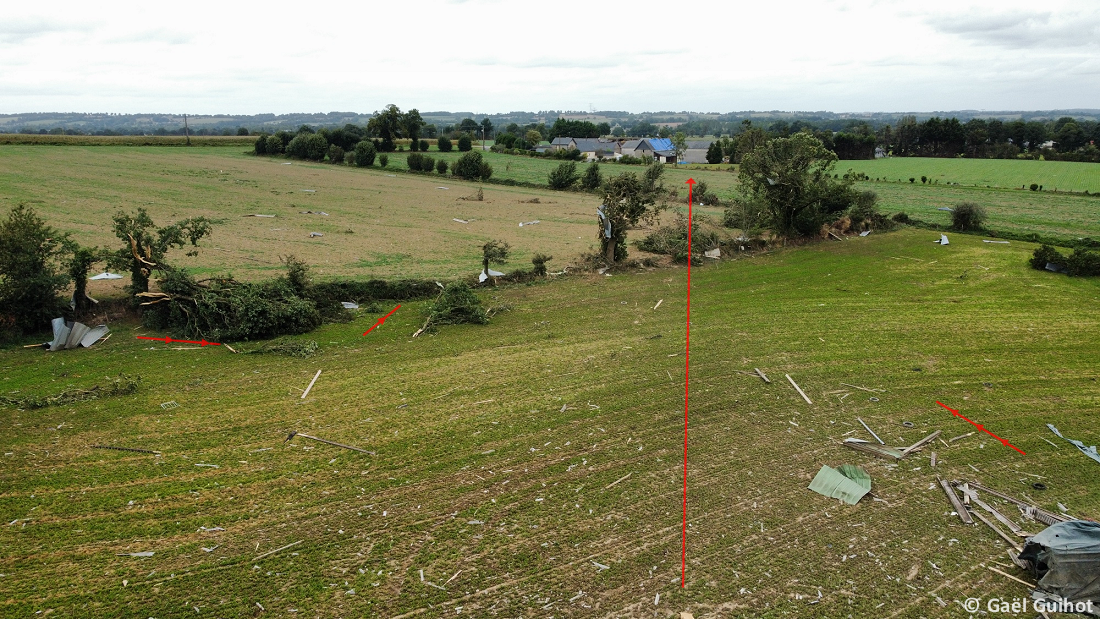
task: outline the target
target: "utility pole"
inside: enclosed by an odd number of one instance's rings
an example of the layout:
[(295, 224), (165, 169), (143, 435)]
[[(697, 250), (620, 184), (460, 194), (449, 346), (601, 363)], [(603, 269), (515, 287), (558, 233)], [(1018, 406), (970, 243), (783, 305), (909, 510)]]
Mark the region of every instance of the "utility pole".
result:
[(189, 130), (189, 129), (187, 121), (187, 114), (184, 114), (185, 123), (185, 127), (186, 145), (190, 147)]

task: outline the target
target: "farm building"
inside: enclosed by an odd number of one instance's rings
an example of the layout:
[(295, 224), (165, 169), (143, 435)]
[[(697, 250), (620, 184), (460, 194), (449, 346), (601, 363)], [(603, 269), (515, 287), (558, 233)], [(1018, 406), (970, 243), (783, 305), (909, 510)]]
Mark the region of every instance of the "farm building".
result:
[(706, 157), (707, 151), (713, 142), (712, 140), (687, 140), (687, 149), (685, 150), (682, 162), (689, 163), (707, 163)]

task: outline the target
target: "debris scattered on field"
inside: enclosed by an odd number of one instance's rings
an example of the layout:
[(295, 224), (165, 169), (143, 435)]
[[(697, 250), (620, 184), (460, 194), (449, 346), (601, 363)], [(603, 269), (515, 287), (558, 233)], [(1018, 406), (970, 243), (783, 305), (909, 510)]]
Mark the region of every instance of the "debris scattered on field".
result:
[(1045, 266), (1045, 270), (1051, 271), (1057, 273), (1064, 272), (1064, 268), (1060, 265), (1048, 262)]
[(104, 272), (99, 274), (88, 278), (90, 280), (110, 280), (121, 279), (124, 277), (122, 275), (108, 272)]
[(448, 187), (438, 186), (437, 189), (444, 190), (449, 190), (449, 188)]
[(883, 389), (868, 388), (845, 383), (839, 383), (840, 385), (849, 387), (872, 393), (885, 393), (887, 390)]
[(285, 443), (296, 437), (301, 437), (313, 440), (331, 445), (372, 455), (376, 455), (376, 453), (356, 447), (339, 443), (293, 431), (288, 436), (284, 441)]
[(933, 241), (937, 243), (938, 243), (942, 245), (948, 245), (949, 241), (947, 236), (941, 234), (941, 238), (937, 241)]
[(1075, 519), (1070, 516), (1065, 516), (1053, 513), (1008, 495), (984, 486), (975, 482), (969, 482), (968, 486), (972, 487), (977, 490), (991, 494), (1025, 509), (1031, 510), (1032, 516), (1036, 519), (1047, 524), (1054, 524), (1060, 522), (1064, 522)]
[(703, 255), (708, 258), (716, 259), (720, 259), (721, 255), (720, 248), (716, 248), (711, 250), (706, 250)]
[(857, 417), (857, 421), (877, 440), (880, 445), (885, 445), (884, 441), (872, 430), (869, 427), (861, 418)]
[(987, 240), (983, 239), (984, 244), (985, 243), (1004, 244), (1010, 244), (1010, 242), (1006, 240)]
[(200, 526), (198, 531), (203, 532), (210, 532), (225, 531), (225, 529), (221, 527), (208, 528), (204, 526)]
[(62, 316), (51, 321), (54, 337), (53, 341), (42, 345), (52, 351), (77, 348), (79, 346), (86, 348), (91, 347), (110, 331), (106, 325), (99, 325), (93, 329), (79, 322), (66, 321)]
[(595, 565), (599, 570), (606, 570), (610, 569), (610, 567), (606, 565), (593, 561), (590, 562)]
[(949, 443), (951, 443), (973, 435), (976, 432), (970, 432), (965, 434), (957, 436), (948, 440)]
[(254, 562), (266, 557), (282, 551), (295, 546), (299, 544), (305, 540), (300, 540), (284, 546), (267, 552), (260, 555), (251, 560)]
[(607, 486), (606, 485), (605, 490), (610, 488), (623, 481), (624, 481), (629, 478), (632, 474), (632, 472), (618, 479)]
[(1022, 548), (1017, 544), (1015, 540), (996, 527), (993, 523), (977, 511), (970, 511), (969, 513), (980, 520), (996, 533), (1000, 537), (1013, 549), (1018, 553), (1022, 551)]
[(320, 211), (314, 211), (308, 210), (306, 211), (301, 211), (300, 214), (315, 214), (325, 216), (330, 215), (326, 212)]
[(854, 505), (871, 490), (871, 479), (864, 469), (858, 466), (844, 464), (835, 469), (824, 464), (807, 488), (828, 497), (838, 499), (849, 505)]
[(812, 402), (801, 388), (794, 381), (789, 374), (785, 374), (786, 377), (791, 384), (807, 403), (812, 405)]
[(660, 299), (655, 305), (652, 309), (655, 310), (660, 307), (660, 306), (663, 302), (663, 299)]
[(250, 215), (245, 215), (242, 217), (248, 217), (269, 218), (273, 218), (277, 216), (273, 214), (270, 215), (266, 214), (252, 214)]
[(457, 218), (453, 218), (453, 221), (464, 224), (468, 224), (470, 222), (467, 220), (465, 220)]
[(157, 455), (161, 455), (160, 451), (151, 450), (136, 448), (121, 447), (100, 445), (92, 445), (89, 447), (96, 449), (103, 449), (125, 451), (154, 454)]
[(359, 304), (353, 302), (345, 301), (340, 303), (344, 309), (359, 309)]
[(935, 452), (931, 452), (930, 459), (930, 466), (931, 468), (935, 468), (937, 461), (937, 453)]
[(301, 191), (307, 193), (315, 193), (316, 191), (317, 190), (309, 189), (305, 189)]
[(179, 407), (180, 405), (175, 401), (171, 401), (165, 402), (159, 405), (162, 410), (171, 410)]
[(199, 467), (216, 468), (220, 468), (220, 466), (215, 464), (198, 463), (193, 466)]
[(504, 276), (504, 273), (496, 271), (492, 269), (487, 269), (482, 271), (479, 275), (479, 283), (483, 283), (490, 277), (499, 277)]
[(272, 353), (285, 355), (300, 358), (308, 358), (319, 352), (319, 348), (317, 342), (313, 340), (303, 341), (280, 338), (266, 344), (254, 350), (247, 351), (247, 354), (261, 354)]
[(1006, 573), (991, 566), (985, 566), (990, 570), (1001, 575), (1020, 583), (1032, 589), (1036, 586), (1021, 579)]
[(539, 220), (532, 220), (534, 221), (522, 222), (519, 223), (519, 227), (529, 226), (541, 223)]
[(317, 372), (301, 396), (301, 399), (305, 399), (311, 390), (321, 374), (322, 370), (318, 370)]
[(951, 486), (944, 480), (937, 478), (938, 482), (946, 494), (955, 512), (963, 523), (968, 524), (973, 524), (973, 521), (969, 513), (959, 500)]
[(771, 383), (770, 379), (758, 368), (754, 368), (754, 369), (756, 373), (760, 378), (764, 380), (765, 383)]
[(117, 553), (116, 556), (142, 557), (149, 557), (154, 556), (154, 551), (141, 551), (143, 552), (125, 553)]
[(861, 232), (859, 236), (861, 237), (865, 237), (869, 235), (871, 232), (870, 230), (866, 230), (868, 231)]
[(679, 619), (694, 619), (694, 617), (692, 613), (685, 611), (681, 611), (680, 614)]
[(1074, 445), (1083, 453), (1087, 456), (1100, 463), (1100, 454), (1098, 454), (1096, 446), (1087, 447), (1080, 441), (1064, 437), (1056, 427), (1051, 424), (1046, 424), (1047, 426), (1053, 433)]
[(851, 437), (844, 440), (843, 444), (850, 448), (887, 459), (902, 459), (910, 453), (919, 449), (939, 436), (941, 431), (937, 430), (919, 441), (905, 448), (876, 445), (864, 440)]
[(208, 547), (200, 547), (203, 551), (208, 553), (213, 552), (217, 547), (218, 549), (219, 545), (215, 545), (215, 546), (207, 548)]
[(953, 209), (949, 207), (940, 207), (936, 209), (940, 211), (946, 211), (950, 212), (954, 210)]

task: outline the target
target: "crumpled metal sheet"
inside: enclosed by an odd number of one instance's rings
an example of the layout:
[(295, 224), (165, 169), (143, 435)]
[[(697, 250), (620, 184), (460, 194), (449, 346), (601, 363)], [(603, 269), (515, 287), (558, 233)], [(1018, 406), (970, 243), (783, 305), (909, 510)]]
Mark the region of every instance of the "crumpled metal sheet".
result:
[(842, 465), (836, 470), (824, 464), (807, 488), (825, 496), (838, 499), (850, 505), (854, 505), (866, 494), (870, 491), (871, 479), (863, 468), (853, 465)]
[(1087, 447), (1080, 441), (1064, 437), (1056, 427), (1051, 424), (1046, 424), (1048, 428), (1058, 436), (1074, 445), (1083, 453), (1087, 456), (1100, 463), (1100, 453), (1098, 453), (1096, 445)]
[(54, 337), (53, 341), (48, 343), (49, 351), (55, 351), (74, 348), (81, 346), (86, 348), (91, 346), (110, 331), (106, 325), (100, 325), (93, 328), (78, 322), (69, 322), (60, 317), (51, 321)]
[(1100, 607), (1100, 524), (1082, 520), (1073, 520), (1052, 525), (1038, 534), (1028, 539), (1018, 558), (1031, 563), (1031, 571), (1037, 580), (1038, 588), (1042, 591), (1075, 603), (1092, 601), (1094, 612)]

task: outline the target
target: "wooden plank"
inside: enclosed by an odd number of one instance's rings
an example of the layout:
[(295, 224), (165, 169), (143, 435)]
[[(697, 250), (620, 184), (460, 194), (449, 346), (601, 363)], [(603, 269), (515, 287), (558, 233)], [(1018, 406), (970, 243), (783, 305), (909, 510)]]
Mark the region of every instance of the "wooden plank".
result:
[(789, 374), (784, 374), (788, 380), (792, 385), (808, 404), (813, 404), (810, 399), (791, 377)]
[(300, 399), (305, 399), (312, 388), (321, 374), (322, 370), (318, 370), (316, 374), (303, 393)]
[(941, 434), (942, 430), (938, 430), (927, 436), (916, 443), (902, 450), (902, 456), (908, 455), (911, 452), (936, 439)]
[(941, 479), (937, 478), (939, 483), (947, 495), (954, 509), (962, 521), (966, 524), (973, 524), (973, 520), (967, 511), (962, 505), (954, 491), (948, 483)]
[(1032, 589), (1036, 589), (1036, 586), (1023, 580), (1008, 574), (1004, 572), (990, 566), (985, 566), (990, 570), (999, 574), (1022, 584)]
[(1021, 547), (1017, 545), (1015, 540), (1000, 530), (990, 521), (979, 512), (975, 511), (969, 512), (972, 516), (976, 517), (984, 523), (1013, 548), (1018, 553), (1022, 551)]
[(754, 368), (755, 371), (759, 377), (763, 379), (766, 383), (771, 383), (770, 379), (758, 368)]
[[(1037, 516), (1045, 516), (1058, 522), (1064, 522), (1075, 519), (1074, 518), (1054, 513), (995, 490), (984, 486), (975, 482), (970, 482), (969, 485), (978, 490), (988, 493), (1025, 508), (1029, 507), (1035, 509)], [(1049, 522), (1045, 524), (1053, 524)]]
[(991, 514), (999, 521), (1015, 533), (1019, 535), (1022, 531), (1022, 528), (1017, 525), (994, 508), (975, 496), (972, 496), (972, 501), (980, 507)]
[(861, 418), (857, 417), (857, 421), (877, 440), (880, 445), (885, 445), (884, 441), (875, 433), (868, 426)]

